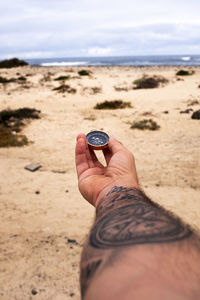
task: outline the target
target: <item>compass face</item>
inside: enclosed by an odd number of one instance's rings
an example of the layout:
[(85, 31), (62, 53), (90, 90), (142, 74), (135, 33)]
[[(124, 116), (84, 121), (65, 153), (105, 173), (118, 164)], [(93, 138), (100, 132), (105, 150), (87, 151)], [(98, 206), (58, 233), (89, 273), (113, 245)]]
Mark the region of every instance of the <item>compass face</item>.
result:
[(87, 137), (86, 135), (89, 147), (95, 150), (100, 150), (106, 148), (108, 144), (109, 138), (107, 134), (101, 131), (93, 131), (89, 133), (88, 132)]

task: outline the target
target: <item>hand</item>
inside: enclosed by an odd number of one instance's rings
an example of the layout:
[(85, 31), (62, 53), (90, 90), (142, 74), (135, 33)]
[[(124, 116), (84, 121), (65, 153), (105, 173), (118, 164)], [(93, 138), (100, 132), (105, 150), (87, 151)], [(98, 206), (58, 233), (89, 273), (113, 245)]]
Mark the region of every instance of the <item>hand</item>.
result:
[(135, 164), (134, 158), (131, 152), (126, 149), (121, 143), (112, 137), (109, 139), (108, 148), (104, 149), (103, 151), (107, 166), (103, 166), (98, 160), (96, 156), (94, 151), (88, 148), (86, 137), (84, 134), (80, 134), (77, 136), (76, 153), (76, 164), (78, 179), (79, 189), (84, 198), (93, 205), (97, 207), (99, 200), (109, 191), (115, 186), (122, 186), (139, 188)]

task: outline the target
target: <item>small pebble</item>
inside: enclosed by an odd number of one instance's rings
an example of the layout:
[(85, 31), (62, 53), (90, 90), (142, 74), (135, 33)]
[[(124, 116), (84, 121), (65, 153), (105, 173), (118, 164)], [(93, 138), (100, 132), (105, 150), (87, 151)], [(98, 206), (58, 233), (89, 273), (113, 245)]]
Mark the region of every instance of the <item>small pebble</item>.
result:
[(34, 289), (32, 289), (31, 293), (33, 294), (31, 295), (36, 295), (38, 292)]
[(40, 194), (40, 191), (36, 191), (35, 194)]
[(67, 241), (69, 243), (76, 243), (78, 242), (74, 239), (72, 239), (68, 238)]

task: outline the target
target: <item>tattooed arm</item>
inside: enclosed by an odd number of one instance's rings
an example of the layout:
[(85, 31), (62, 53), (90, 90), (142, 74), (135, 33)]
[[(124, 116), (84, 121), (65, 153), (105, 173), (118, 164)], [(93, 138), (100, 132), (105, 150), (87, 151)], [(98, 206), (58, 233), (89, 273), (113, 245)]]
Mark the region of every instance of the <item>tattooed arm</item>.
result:
[(109, 149), (104, 150), (107, 167), (102, 166), (97, 159), (94, 152), (89, 150), (86, 142), (85, 135), (81, 134), (77, 137), (76, 156), (76, 162), (79, 181), (79, 188), (82, 194), (90, 203), (96, 207), (96, 218), (83, 250), (81, 262), (81, 293), (84, 300), (108, 300), (159, 299), (200, 299), (200, 261), (199, 242), (198, 238), (187, 225), (183, 224), (180, 220), (147, 198), (139, 188), (133, 155), (119, 142), (111, 138), (109, 142)]

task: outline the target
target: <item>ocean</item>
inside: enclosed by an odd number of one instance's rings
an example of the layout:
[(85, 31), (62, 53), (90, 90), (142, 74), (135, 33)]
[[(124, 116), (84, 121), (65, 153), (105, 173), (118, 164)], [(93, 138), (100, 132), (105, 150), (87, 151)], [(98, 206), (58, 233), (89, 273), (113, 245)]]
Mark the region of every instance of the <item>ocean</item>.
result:
[(159, 56), (130, 56), (96, 57), (81, 57), (71, 58), (73, 57), (67, 58), (52, 58), (30, 59), (25, 59), (30, 65), (49, 66), (171, 66), (200, 66), (200, 55), (161, 55)]

